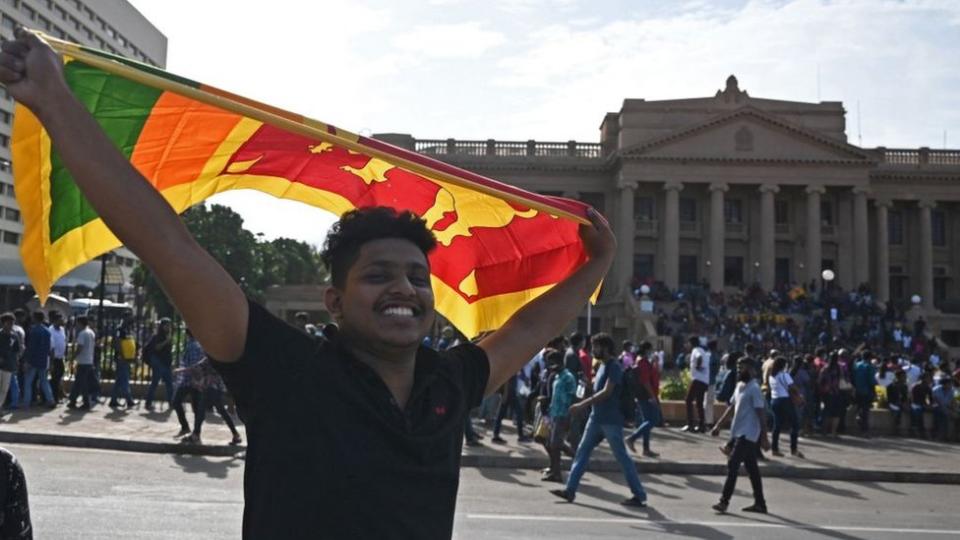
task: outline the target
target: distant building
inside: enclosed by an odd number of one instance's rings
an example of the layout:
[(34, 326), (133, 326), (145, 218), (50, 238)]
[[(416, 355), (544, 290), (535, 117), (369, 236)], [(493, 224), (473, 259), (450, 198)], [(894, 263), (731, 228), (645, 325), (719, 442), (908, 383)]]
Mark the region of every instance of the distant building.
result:
[(822, 269), (834, 270), (837, 284), (848, 290), (867, 283), (881, 300), (905, 303), (918, 294), (927, 314), (939, 314), (943, 329), (954, 328), (953, 342), (960, 338), (960, 319), (943, 313), (960, 311), (960, 150), (861, 148), (846, 142), (845, 111), (840, 102), (803, 103), (751, 97), (732, 75), (713, 97), (657, 101), (626, 99), (620, 111), (606, 114), (600, 126), (600, 143), (519, 141), (418, 140), (404, 134), (383, 134), (376, 137), (538, 193), (576, 198), (597, 207), (611, 220), (618, 238), (618, 254), (593, 317), (620, 335), (634, 334), (639, 305), (632, 292), (643, 283), (661, 282), (672, 290), (701, 283), (713, 290), (733, 290), (757, 281), (763, 288), (820, 281)]
[[(110, 52), (161, 68), (165, 66), (167, 50), (167, 38), (126, 0), (0, 0), (0, 35), (10, 40), (16, 24), (42, 31), (52, 36)], [(0, 304), (2, 308), (19, 307), (34, 294), (24, 273), (19, 250), (23, 227), (19, 207), (15, 199), (10, 159), (10, 145), (14, 104), (4, 88), (0, 88)], [(55, 284), (54, 289), (68, 296), (79, 290), (97, 287), (100, 276), (100, 263), (96, 261), (80, 266)], [(108, 255), (109, 273), (108, 282), (128, 282), (137, 258), (128, 250), (121, 248)]]

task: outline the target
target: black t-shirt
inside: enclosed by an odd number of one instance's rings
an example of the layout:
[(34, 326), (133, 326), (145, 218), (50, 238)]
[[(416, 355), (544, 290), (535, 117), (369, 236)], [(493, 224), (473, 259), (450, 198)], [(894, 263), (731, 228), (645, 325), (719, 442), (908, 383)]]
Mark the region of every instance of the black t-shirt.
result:
[(316, 538), (449, 538), (452, 534), (465, 416), (480, 403), (489, 377), (489, 364), (483, 349), (468, 343), (441, 353), (422, 347), (417, 353), (414, 384), (405, 409), (399, 408), (385, 384), (371, 368), (355, 359), (339, 343), (316, 340), (270, 314), (262, 307), (251, 301), (245, 351), (237, 363), (214, 363), (235, 399), (247, 427), (248, 443), (244, 484), (245, 498), (243, 537), (249, 539)]

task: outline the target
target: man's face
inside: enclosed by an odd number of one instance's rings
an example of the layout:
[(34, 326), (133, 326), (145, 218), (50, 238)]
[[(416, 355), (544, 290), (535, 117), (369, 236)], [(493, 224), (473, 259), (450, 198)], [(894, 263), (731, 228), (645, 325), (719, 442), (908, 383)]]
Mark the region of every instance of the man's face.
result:
[(434, 301), (428, 259), (414, 243), (402, 239), (388, 238), (371, 241), (362, 245), (355, 262), (349, 269), (342, 289), (330, 286), (325, 297), (327, 308), (339, 324), (342, 333), (352, 339), (387, 348), (416, 348), (428, 333), (435, 320)]
[(7, 320), (2, 323), (2, 329), (3, 331), (8, 333), (12, 331), (13, 326), (14, 322), (11, 320)]

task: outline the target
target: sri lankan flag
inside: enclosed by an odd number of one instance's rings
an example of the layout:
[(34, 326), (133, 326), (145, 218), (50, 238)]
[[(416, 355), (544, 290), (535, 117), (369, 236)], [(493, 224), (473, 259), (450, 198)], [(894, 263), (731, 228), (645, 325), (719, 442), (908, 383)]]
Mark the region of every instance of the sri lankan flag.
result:
[[(64, 71), (69, 86), (124, 155), (179, 213), (215, 194), (233, 189), (250, 189), (312, 205), (339, 215), (351, 209), (379, 205), (410, 210), (423, 217), (439, 241), (430, 259), (437, 310), (469, 337), (499, 327), (519, 308), (570, 274), (586, 257), (577, 233), (578, 221), (584, 222), (585, 207), (578, 202), (536, 195), (371, 138), (364, 137), (100, 51), (45, 37), (64, 57)], [(120, 245), (82, 194), (36, 117), (27, 108), (17, 105), (12, 145), (16, 195), (26, 224), (21, 251), (25, 269), (41, 299), (45, 299), (55, 282), (70, 270)]]

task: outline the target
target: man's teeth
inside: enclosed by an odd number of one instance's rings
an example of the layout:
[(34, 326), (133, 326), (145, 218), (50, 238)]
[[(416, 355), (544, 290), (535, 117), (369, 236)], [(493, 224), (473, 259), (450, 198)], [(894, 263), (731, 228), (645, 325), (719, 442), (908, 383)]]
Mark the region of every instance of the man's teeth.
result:
[(393, 316), (404, 316), (411, 317), (415, 314), (412, 309), (408, 307), (391, 307), (384, 310), (383, 313), (384, 315)]

